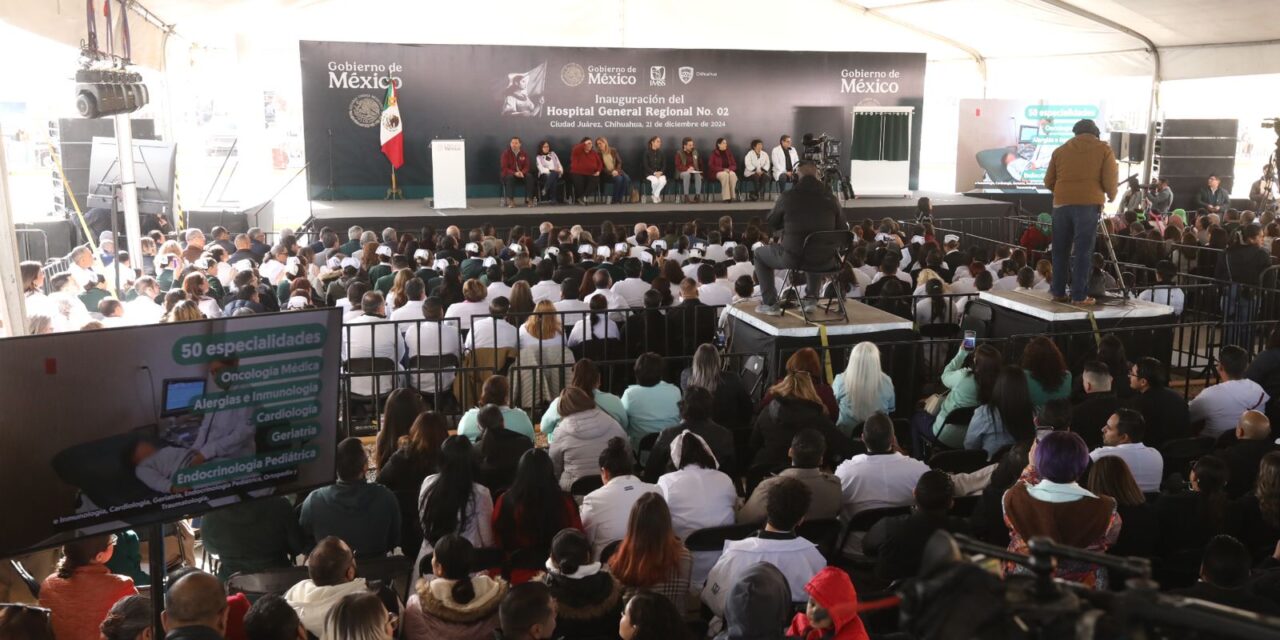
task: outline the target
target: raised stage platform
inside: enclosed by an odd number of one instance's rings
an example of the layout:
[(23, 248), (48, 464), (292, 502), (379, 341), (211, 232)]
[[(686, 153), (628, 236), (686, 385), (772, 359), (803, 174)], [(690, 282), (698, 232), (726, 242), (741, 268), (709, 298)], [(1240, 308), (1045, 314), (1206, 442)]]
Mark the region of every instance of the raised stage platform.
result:
[[(764, 316), (754, 313), (759, 301), (751, 300), (729, 307), (731, 337), (728, 351), (735, 353), (765, 353), (768, 380), (777, 380), (783, 372), (786, 360), (797, 350), (808, 346), (821, 350), (823, 346), (819, 325), (804, 321), (799, 309), (791, 308), (782, 316)], [(838, 348), (830, 350), (832, 370), (838, 373), (844, 369), (848, 350), (837, 347), (848, 347), (864, 341), (883, 343), (911, 341), (918, 337), (911, 321), (854, 300), (845, 300), (849, 320), (846, 324), (838, 315), (829, 314), (820, 308), (811, 315), (827, 330), (826, 346)], [(899, 406), (909, 406), (917, 394), (914, 349), (895, 349), (882, 354), (882, 364), (894, 379), (895, 393)]]
[[(308, 222), (316, 227), (327, 226), (342, 231), (355, 224), (370, 229), (389, 227), (413, 231), (428, 225), (438, 228), (449, 225), (471, 228), (487, 223), (503, 228), (519, 225), (534, 227), (546, 219), (559, 226), (578, 224), (597, 225), (605, 219), (621, 225), (632, 225), (641, 221), (656, 225), (693, 220), (712, 222), (727, 214), (740, 224), (754, 218), (764, 219), (773, 206), (773, 201), (724, 203), (717, 201), (689, 204), (675, 202), (572, 205), (544, 205), (526, 208), (519, 199), (515, 208), (503, 208), (498, 198), (472, 199), (467, 209), (435, 209), (420, 200), (381, 201), (377, 200), (341, 201), (314, 200), (310, 202), (312, 219)], [(845, 203), (844, 210), (854, 219), (892, 217), (896, 219), (915, 219), (916, 197), (930, 197), (937, 218), (1008, 216), (1016, 212), (1012, 204), (955, 194), (917, 192), (913, 198), (858, 198)]]
[[(1001, 339), (1016, 336), (1052, 335), (1072, 367), (1091, 356), (1096, 346), (1097, 336), (1113, 333), (1120, 338), (1131, 361), (1143, 356), (1150, 356), (1169, 363), (1173, 346), (1173, 330), (1169, 327), (1178, 321), (1171, 306), (1151, 302), (1113, 297), (1102, 300), (1099, 305), (1085, 306), (1054, 302), (1047, 291), (989, 291), (980, 293), (976, 301), (969, 305), (964, 326), (986, 327), (978, 332), (980, 337)], [(1024, 345), (1010, 345), (1016, 349)]]

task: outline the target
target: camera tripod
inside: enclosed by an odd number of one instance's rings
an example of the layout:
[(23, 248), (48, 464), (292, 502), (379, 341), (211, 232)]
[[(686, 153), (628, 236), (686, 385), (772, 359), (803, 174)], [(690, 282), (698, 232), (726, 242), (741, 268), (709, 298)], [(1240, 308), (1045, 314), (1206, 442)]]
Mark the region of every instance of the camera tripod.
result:
[(843, 173), (837, 163), (830, 163), (821, 166), (822, 172), (822, 179), (831, 189), (833, 194), (842, 201), (854, 199), (854, 194), (849, 180)]

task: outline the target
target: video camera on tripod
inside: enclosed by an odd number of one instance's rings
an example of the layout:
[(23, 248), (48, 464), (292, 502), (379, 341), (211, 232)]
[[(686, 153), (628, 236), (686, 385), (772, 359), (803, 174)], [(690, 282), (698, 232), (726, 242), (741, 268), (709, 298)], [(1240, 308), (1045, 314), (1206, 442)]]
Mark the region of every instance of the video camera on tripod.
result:
[(817, 166), (822, 180), (828, 184), (836, 194), (850, 200), (854, 197), (851, 186), (841, 170), (840, 153), (841, 141), (830, 138), (825, 132), (816, 138), (810, 133), (805, 133), (802, 138), (800, 155), (802, 161), (811, 162)]
[[(1110, 556), (1057, 544), (1046, 538), (1031, 538), (1028, 556), (939, 530), (930, 539), (923, 554), (919, 577), (904, 582), (900, 589), (900, 629), (917, 637), (950, 639), (987, 638), (1058, 638), (1083, 640), (1097, 638), (1171, 638), (1204, 637), (1250, 639), (1275, 638), (1280, 631), (1280, 620), (1191, 598), (1159, 593), (1147, 559)], [(1095, 564), (1108, 570), (1113, 577), (1127, 577), (1124, 591), (1094, 590), (1054, 579), (1054, 568), (1062, 561)], [(986, 561), (1002, 561), (1027, 568), (1032, 576), (1011, 575), (1001, 578), (977, 564)]]

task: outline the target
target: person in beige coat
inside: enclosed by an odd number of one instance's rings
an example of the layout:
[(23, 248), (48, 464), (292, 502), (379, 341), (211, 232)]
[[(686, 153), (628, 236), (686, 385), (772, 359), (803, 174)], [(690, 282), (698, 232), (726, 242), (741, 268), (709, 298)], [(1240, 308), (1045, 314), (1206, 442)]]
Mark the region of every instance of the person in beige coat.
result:
[(419, 580), (406, 605), (403, 628), (405, 640), (467, 640), (490, 637), (499, 625), (499, 607), (503, 598), (509, 590), (508, 583), (501, 578), (493, 578), (482, 573), (472, 576), (470, 564), (474, 548), (466, 538), (450, 533), (437, 541), (431, 562), (433, 578), (425, 577)]
[[(1053, 278), (1050, 290), (1055, 302), (1090, 305), (1096, 303), (1087, 293), (1099, 217), (1104, 203), (1116, 199), (1118, 184), (1118, 165), (1112, 149), (1100, 139), (1100, 130), (1092, 120), (1083, 119), (1073, 126), (1074, 137), (1053, 152), (1045, 177), (1045, 186), (1054, 193), (1053, 224), (1051, 238), (1053, 266)], [(1071, 296), (1067, 296), (1068, 275), (1071, 283)]]

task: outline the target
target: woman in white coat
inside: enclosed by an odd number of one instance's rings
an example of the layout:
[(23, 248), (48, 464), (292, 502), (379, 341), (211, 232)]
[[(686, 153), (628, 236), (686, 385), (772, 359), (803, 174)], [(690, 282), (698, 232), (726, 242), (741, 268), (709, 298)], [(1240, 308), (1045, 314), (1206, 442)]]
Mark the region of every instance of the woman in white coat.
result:
[(750, 200), (754, 201), (759, 200), (761, 195), (772, 180), (771, 163), (770, 155), (764, 151), (763, 141), (756, 139), (751, 142), (751, 146), (744, 159), (743, 179), (753, 184), (753, 189), (750, 195)]
[(567, 491), (579, 478), (600, 474), (599, 457), (611, 438), (618, 437), (627, 438), (626, 432), (614, 418), (598, 407), (594, 399), (579, 387), (568, 387), (560, 394), (558, 408), (561, 419), (555, 431), (555, 438), (550, 447), (550, 455), (562, 488)]
[[(672, 464), (677, 470), (661, 476), (657, 484), (670, 509), (673, 531), (683, 541), (696, 530), (734, 524), (738, 496), (733, 481), (728, 475), (718, 470), (718, 462), (703, 438), (685, 429), (673, 439), (670, 450)], [(692, 584), (702, 584), (720, 555), (719, 551), (693, 553)]]
[(434, 553), (434, 542), (451, 533), (460, 535), (477, 547), (491, 547), (495, 542), (492, 526), (493, 503), (489, 490), (476, 481), (475, 458), (472, 444), (466, 436), (451, 436), (442, 443), (439, 456), (438, 472), (424, 478), (418, 501), (418, 515), (423, 526), (423, 542), (415, 566), (415, 581), (423, 558)]

